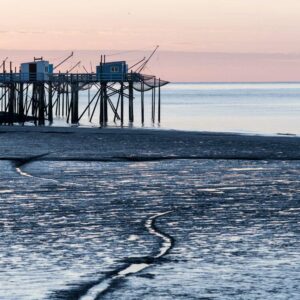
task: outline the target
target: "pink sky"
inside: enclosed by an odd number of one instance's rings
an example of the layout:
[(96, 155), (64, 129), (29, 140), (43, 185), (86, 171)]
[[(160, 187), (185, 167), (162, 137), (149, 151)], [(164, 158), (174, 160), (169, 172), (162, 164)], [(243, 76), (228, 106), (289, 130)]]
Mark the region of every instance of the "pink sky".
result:
[[(59, 52), (49, 52), (45, 50), (74, 50), (77, 56), (73, 59), (83, 60), (83, 64), (96, 63), (98, 54), (109, 51), (140, 50), (129, 55), (130, 60), (138, 59), (159, 44), (160, 51), (149, 66), (150, 70), (167, 79), (174, 81), (293, 81), (300, 80), (300, 0), (294, 0), (154, 0), (150, 1), (130, 0), (112, 0), (108, 1), (94, 0), (47, 0), (1, 0), (2, 13), (0, 20), (0, 61), (7, 55), (17, 64), (20, 60), (43, 54), (58, 59), (66, 53)], [(8, 49), (23, 50), (36, 50), (31, 52), (13, 52)], [(94, 50), (85, 52), (77, 50)]]

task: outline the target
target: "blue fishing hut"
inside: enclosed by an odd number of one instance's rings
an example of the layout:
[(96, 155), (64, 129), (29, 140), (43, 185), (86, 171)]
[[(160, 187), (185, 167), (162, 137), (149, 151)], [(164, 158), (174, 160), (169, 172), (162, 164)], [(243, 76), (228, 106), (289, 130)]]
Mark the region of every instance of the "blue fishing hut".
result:
[(96, 69), (97, 79), (101, 81), (101, 80), (106, 81), (125, 81), (127, 73), (128, 73), (128, 66), (125, 61), (116, 61), (114, 62), (108, 62), (100, 63), (100, 65), (96, 67)]
[(50, 64), (49, 61), (43, 60), (42, 58), (40, 59), (36, 59), (32, 62), (24, 63), (21, 64), (20, 71), (21, 75), (21, 79), (25, 81), (48, 81), (49, 79), (49, 75), (53, 74), (53, 64)]

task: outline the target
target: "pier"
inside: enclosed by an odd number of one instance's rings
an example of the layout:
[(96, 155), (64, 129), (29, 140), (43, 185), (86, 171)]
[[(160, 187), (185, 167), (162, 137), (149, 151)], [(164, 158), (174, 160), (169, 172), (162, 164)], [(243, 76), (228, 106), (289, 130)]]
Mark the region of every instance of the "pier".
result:
[[(13, 70), (11, 64), (7, 72), (5, 59), (0, 66), (0, 92), (0, 125), (24, 124), (31, 121), (37, 126), (51, 125), (56, 117), (62, 118), (67, 124), (79, 125), (83, 117), (88, 118), (89, 122), (98, 123), (102, 127), (106, 126), (109, 122), (113, 122), (119, 126), (124, 126), (126, 112), (129, 125), (133, 124), (135, 118), (134, 113), (135, 102), (140, 101), (142, 126), (145, 121), (145, 93), (149, 93), (151, 100), (151, 113), (150, 117), (153, 124), (161, 122), (161, 87), (169, 83), (153, 75), (146, 75), (142, 72), (150, 57), (141, 61), (129, 68), (125, 61), (116, 61), (106, 62), (105, 56), (101, 56), (101, 60), (95, 72), (77, 73), (72, 73), (72, 70), (64, 73), (56, 72), (58, 65), (63, 64), (65, 60), (55, 67), (43, 58), (36, 58), (31, 62), (21, 64), (19, 71)], [(89, 99), (82, 106), (83, 100)], [(113, 120), (108, 120), (111, 115)]]

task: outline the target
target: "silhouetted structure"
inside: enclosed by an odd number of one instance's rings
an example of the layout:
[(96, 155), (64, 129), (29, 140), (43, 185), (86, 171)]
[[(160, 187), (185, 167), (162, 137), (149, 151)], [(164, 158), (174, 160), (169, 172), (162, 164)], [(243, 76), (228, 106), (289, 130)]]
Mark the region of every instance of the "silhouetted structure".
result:
[[(54, 116), (60, 116), (65, 117), (67, 123), (78, 124), (83, 116), (87, 114), (91, 123), (95, 116), (95, 112), (97, 107), (99, 112), (99, 122), (101, 126), (105, 126), (108, 121), (108, 110), (111, 109), (113, 113), (113, 122), (119, 121), (122, 126), (124, 122), (124, 102), (128, 99), (128, 117), (129, 123), (133, 123), (134, 119), (134, 104), (137, 99), (133, 92), (139, 93), (141, 102), (141, 119), (143, 124), (145, 119), (144, 112), (144, 94), (148, 91), (152, 91), (152, 106), (151, 117), (153, 124), (157, 120), (160, 124), (160, 109), (161, 97), (160, 88), (168, 83), (151, 75), (145, 75), (140, 72), (147, 61), (135, 72), (129, 70), (126, 61), (105, 62), (105, 56), (101, 57), (101, 61), (95, 73), (74, 74), (69, 72), (63, 73), (56, 73), (53, 71), (57, 68), (42, 58), (35, 58), (33, 62), (22, 63), (19, 72), (13, 72), (11, 66), (9, 72), (6, 72), (4, 60), (2, 65), (3, 71), (0, 75), (0, 124), (24, 123), (28, 121), (32, 121), (37, 125), (53, 124)], [(87, 92), (89, 96), (92, 89), (95, 93), (93, 97), (88, 99), (88, 103), (80, 114), (79, 110), (79, 103), (83, 92)], [(111, 98), (117, 94), (117, 102), (114, 104)], [(157, 96), (158, 110), (155, 109)], [(72, 53), (67, 59), (73, 55)]]

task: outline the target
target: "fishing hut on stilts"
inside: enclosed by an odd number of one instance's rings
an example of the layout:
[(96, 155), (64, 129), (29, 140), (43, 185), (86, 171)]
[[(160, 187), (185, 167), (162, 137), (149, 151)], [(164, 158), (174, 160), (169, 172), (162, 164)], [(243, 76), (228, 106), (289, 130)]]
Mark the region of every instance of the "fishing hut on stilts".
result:
[[(24, 124), (32, 121), (36, 126), (51, 125), (55, 119), (59, 118), (69, 124), (79, 125), (83, 117), (91, 122), (97, 120), (102, 128), (110, 122), (114, 122), (119, 126), (124, 126), (126, 117), (130, 126), (134, 121), (134, 104), (140, 100), (141, 114), (141, 124), (145, 123), (145, 92), (151, 92), (151, 123), (161, 122), (161, 87), (169, 83), (153, 75), (146, 75), (142, 72), (156, 50), (147, 58), (143, 59), (131, 67), (124, 61), (106, 61), (106, 56), (102, 55), (95, 72), (77, 73), (72, 72), (80, 63), (80, 62), (64, 73), (55, 71), (71, 57), (73, 53), (56, 66), (42, 58), (36, 58), (31, 62), (21, 64), (19, 71), (13, 70), (11, 62), (8, 72), (6, 69), (7, 57), (0, 66), (0, 103), (0, 125)], [(126, 116), (126, 105), (128, 115)]]

